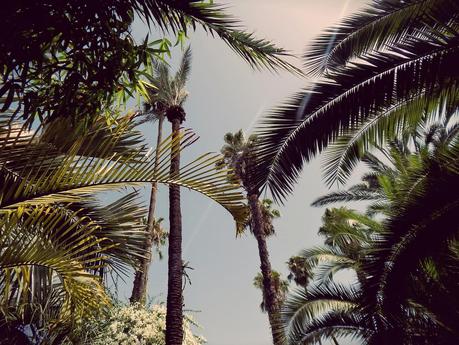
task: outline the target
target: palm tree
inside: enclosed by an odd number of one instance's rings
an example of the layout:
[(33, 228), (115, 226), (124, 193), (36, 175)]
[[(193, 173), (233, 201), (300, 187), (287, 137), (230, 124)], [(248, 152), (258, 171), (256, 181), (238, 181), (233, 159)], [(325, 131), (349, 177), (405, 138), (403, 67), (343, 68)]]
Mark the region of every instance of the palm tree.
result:
[[(135, 267), (143, 253), (144, 226), (133, 221), (133, 217), (140, 220), (139, 207), (133, 200), (133, 194), (105, 207), (96, 206), (93, 195), (97, 192), (117, 189), (127, 186), (156, 181), (167, 184), (178, 184), (198, 191), (218, 202), (234, 215), (239, 223), (244, 223), (242, 195), (235, 192), (237, 187), (226, 183), (226, 175), (208, 169), (203, 171), (203, 167), (212, 165), (221, 158), (216, 155), (205, 155), (187, 166), (187, 170), (171, 178), (169, 170), (168, 151), (172, 146), (178, 150), (194, 141), (194, 134), (188, 130), (179, 132), (180, 148), (170, 137), (162, 144), (161, 167), (155, 169), (140, 135), (133, 127), (132, 116), (120, 117), (118, 123), (108, 125), (104, 119), (95, 122), (90, 130), (68, 138), (72, 143), (64, 144), (65, 136), (59, 133), (52, 135), (53, 131), (74, 124), (60, 120), (28, 133), (22, 124), (10, 124), (10, 116), (0, 116), (0, 294), (2, 323), (36, 315), (43, 303), (47, 308), (44, 314), (59, 322), (51, 322), (55, 327), (68, 324), (98, 311), (110, 302), (100, 281), (111, 268), (123, 271), (127, 264)], [(60, 334), (54, 331), (49, 334)]]
[(438, 114), (456, 110), (458, 105), (458, 75), (453, 66), (459, 58), (459, 4), (453, 0), (392, 1), (388, 0), (377, 0), (369, 7), (345, 20), (339, 25), (330, 29), (316, 40), (305, 57), (308, 72), (322, 77), (321, 81), (299, 93), (264, 119), (256, 132), (259, 138), (258, 147), (256, 186), (260, 189), (265, 187), (269, 188), (275, 199), (284, 199), (292, 190), (305, 163), (332, 144), (325, 158), (325, 178), (327, 183), (344, 183), (360, 157), (374, 144), (382, 145), (408, 127), (418, 125), (423, 118), (435, 118)]
[[(284, 302), (285, 298), (288, 291), (289, 284), (288, 280), (282, 279), (279, 272), (272, 270), (272, 279), (274, 283), (276, 294), (276, 299), (281, 307)], [(263, 299), (260, 305), (260, 309), (264, 312), (268, 311), (266, 310), (266, 298), (264, 295), (263, 281), (263, 277), (261, 273), (258, 273), (255, 277), (253, 283), (254, 286), (262, 291), (263, 295)]]
[[(185, 119), (186, 114), (183, 105), (188, 95), (186, 85), (191, 67), (191, 50), (189, 46), (185, 51), (176, 75), (171, 78), (168, 65), (164, 63), (155, 63), (155, 76), (150, 81), (152, 87), (148, 87), (147, 101), (159, 118), (161, 127), (164, 117), (172, 124), (172, 135), (171, 139), (174, 144), (171, 148), (171, 161), (170, 174), (172, 178), (177, 178), (180, 173), (180, 153), (178, 149), (180, 144), (179, 134), (181, 125)], [(168, 259), (168, 290), (166, 324), (166, 343), (181, 345), (183, 337), (182, 321), (183, 317), (182, 265), (182, 229), (180, 195), (180, 186), (171, 186), (169, 190), (169, 226), (170, 224)], [(142, 294), (145, 295), (146, 289), (146, 280), (150, 258), (146, 258), (149, 262), (142, 273), (144, 283)], [(150, 210), (154, 211), (153, 207), (156, 202), (156, 188), (152, 187)], [(151, 242), (147, 244), (151, 251)], [(160, 136), (162, 131), (158, 130)]]
[[(168, 108), (176, 104), (181, 104), (185, 101), (187, 94), (185, 87), (190, 72), (191, 64), (191, 50), (189, 46), (185, 51), (179, 69), (173, 78), (170, 77), (169, 66), (164, 62), (153, 62), (154, 69), (153, 75), (149, 80), (149, 86), (145, 95), (147, 100), (146, 107), (147, 112), (143, 114), (144, 119), (141, 122), (154, 120), (158, 120), (157, 147), (159, 147), (162, 140), (163, 124)], [(157, 183), (153, 183), (150, 195), (150, 202), (147, 226), (147, 230), (150, 235), (145, 243), (145, 250), (147, 254), (141, 265), (141, 269), (136, 271), (131, 298), (130, 299), (131, 303), (141, 302), (145, 301), (147, 290), (148, 272), (151, 261), (151, 249), (154, 242), (154, 228), (155, 212), (157, 196)], [(157, 170), (159, 163), (159, 156), (160, 152), (156, 150), (155, 161), (155, 167)]]
[(273, 341), (275, 345), (284, 344), (284, 336), (279, 317), (279, 302), (277, 298), (275, 283), (272, 272), (266, 241), (267, 233), (272, 234), (272, 226), (269, 222), (273, 220), (273, 215), (268, 211), (272, 203), (268, 203), (268, 208), (263, 206), (259, 199), (259, 192), (253, 182), (253, 173), (255, 157), (255, 152), (256, 136), (250, 136), (247, 140), (241, 130), (233, 134), (228, 132), (224, 137), (225, 144), (221, 150), (223, 157), (219, 164), (220, 167), (229, 167), (235, 170), (235, 175), (232, 180), (241, 184), (247, 193), (248, 205), (250, 212), (250, 228), (257, 240), (260, 260), (261, 264), (260, 266), (263, 279), (263, 292), (265, 305), (268, 315), (272, 333)]
[[(458, 202), (457, 197), (459, 171), (456, 167), (458, 155), (457, 125), (446, 127), (441, 123), (427, 127), (423, 135), (415, 133), (410, 141), (404, 139), (391, 143), (389, 150), (384, 150), (387, 164), (374, 157), (371, 161), (373, 171), (366, 176), (372, 176), (377, 183), (362, 192), (377, 196), (376, 200), (383, 201), (385, 207), (380, 207), (381, 224), (371, 221), (366, 227), (369, 236), (356, 236), (355, 230), (347, 226), (338, 228), (345, 230), (344, 242), (330, 241), (335, 237), (326, 238), (327, 251), (307, 250), (300, 257), (305, 265), (301, 266), (306, 273), (298, 268), (299, 259), (295, 260), (295, 273), (300, 271), (300, 278), (311, 275), (311, 267), (325, 264), (333, 269), (350, 268), (356, 272), (357, 282), (348, 286), (343, 286), (330, 279), (325, 281), (321, 278), (307, 282), (304, 290), (299, 290), (289, 298), (285, 305), (284, 314), (290, 339), (295, 344), (301, 344), (326, 338), (332, 335), (359, 337), (372, 344), (384, 344), (389, 336), (393, 344), (449, 344), (454, 342), (459, 333), (457, 326), (459, 314), (454, 306), (457, 302), (459, 257), (457, 251), (457, 241), (459, 234), (457, 223)], [(361, 200), (361, 196), (346, 192), (334, 193), (318, 200), (323, 204), (335, 201), (352, 200)], [(328, 222), (327, 228), (340, 218), (334, 216)], [(379, 209), (370, 204), (371, 213)]]

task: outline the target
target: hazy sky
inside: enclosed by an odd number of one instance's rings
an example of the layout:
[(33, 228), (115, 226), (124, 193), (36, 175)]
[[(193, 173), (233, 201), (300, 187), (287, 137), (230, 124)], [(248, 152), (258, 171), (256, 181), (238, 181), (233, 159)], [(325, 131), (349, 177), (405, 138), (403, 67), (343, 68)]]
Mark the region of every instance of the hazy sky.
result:
[[(267, 315), (260, 312), (261, 292), (252, 286), (253, 278), (259, 270), (259, 258), (255, 239), (249, 234), (235, 239), (235, 229), (230, 215), (218, 205), (195, 193), (183, 190), (182, 204), (184, 261), (190, 261), (192, 285), (187, 287), (185, 293), (185, 309), (201, 311), (194, 316), (203, 327), (201, 332), (208, 340), (208, 345), (270, 345), (270, 334)], [(187, 120), (184, 126), (191, 128), (202, 138), (183, 154), (184, 162), (206, 151), (219, 151), (225, 132), (241, 129), (249, 132), (257, 117), (284, 100), (308, 82), (286, 73), (255, 72), (223, 43), (199, 31), (191, 36), (193, 55), (192, 73), (188, 87), (190, 95), (185, 105)], [(234, 0), (227, 3), (231, 13), (240, 18), (249, 30), (256, 32), (257, 36), (269, 39), (295, 54), (300, 55), (315, 36), (342, 17), (357, 10), (363, 4), (363, 0)], [(287, 276), (286, 260), (303, 248), (321, 244), (321, 239), (317, 235), (323, 210), (310, 207), (311, 201), (327, 191), (321, 179), (320, 158), (307, 166), (294, 193), (280, 209), (283, 217), (275, 222), (277, 235), (269, 240), (272, 268)], [(166, 300), (167, 274), (167, 254), (162, 262), (155, 259), (150, 272), (149, 295), (158, 302)], [(157, 215), (168, 218), (167, 188), (161, 188)], [(157, 131), (152, 123), (144, 127), (146, 136), (152, 143)], [(129, 298), (132, 284), (132, 280), (120, 288), (120, 297)], [(135, 27), (135, 35), (144, 36), (148, 29), (138, 22)], [(295, 60), (296, 65), (301, 66), (301, 60)], [(147, 187), (144, 191), (145, 196), (150, 192)], [(166, 123), (167, 132), (170, 126)]]

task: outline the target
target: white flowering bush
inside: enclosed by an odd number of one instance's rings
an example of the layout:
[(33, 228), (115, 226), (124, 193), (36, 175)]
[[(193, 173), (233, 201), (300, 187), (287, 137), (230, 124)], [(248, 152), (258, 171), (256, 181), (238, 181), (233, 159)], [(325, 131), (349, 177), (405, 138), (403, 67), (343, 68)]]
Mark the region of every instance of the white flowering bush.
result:
[[(108, 318), (104, 320), (93, 320), (85, 325), (84, 328), (91, 333), (88, 340), (95, 345), (110, 345), (114, 344), (127, 345), (165, 345), (166, 308), (162, 305), (154, 305), (150, 307), (146, 307), (138, 305), (131, 305), (125, 306), (122, 305), (113, 307), (110, 311)], [(183, 345), (200, 345), (205, 343), (205, 339), (192, 333), (191, 326), (198, 326), (193, 320), (190, 315), (185, 315), (183, 323), (184, 333), (184, 338)], [(85, 333), (88, 337), (88, 332)]]

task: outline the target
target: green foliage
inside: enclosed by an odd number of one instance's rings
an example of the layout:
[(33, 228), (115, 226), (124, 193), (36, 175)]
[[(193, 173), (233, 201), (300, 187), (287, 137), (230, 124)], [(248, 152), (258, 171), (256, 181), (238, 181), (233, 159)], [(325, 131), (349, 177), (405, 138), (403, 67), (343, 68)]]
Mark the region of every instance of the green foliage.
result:
[(339, 26), (331, 28), (314, 42), (305, 57), (308, 71), (320, 73), (321, 79), (313, 86), (303, 90), (262, 120), (256, 132), (259, 140), (257, 147), (257, 172), (256, 180), (258, 188), (269, 188), (275, 199), (282, 200), (291, 193), (304, 164), (328, 147), (325, 158), (325, 179), (327, 184), (344, 183), (361, 157), (374, 145), (382, 145), (401, 133), (408, 127), (416, 126), (424, 119), (452, 112), (457, 108), (459, 99), (457, 70), (454, 66), (459, 57), (459, 42), (458, 3), (452, 0), (398, 1), (381, 1), (377, 0), (369, 7), (343, 21)]
[(198, 25), (213, 35), (219, 36), (235, 51), (254, 67), (295, 69), (281, 58), (287, 53), (267, 41), (254, 38), (251, 34), (240, 31), (238, 21), (226, 14), (221, 6), (196, 0), (182, 1), (123, 0), (117, 1), (112, 0), (90, 1), (86, 0), (70, 1), (47, 0), (43, 1), (26, 0), (5, 3), (2, 8), (0, 24), (0, 51), (1, 71), (0, 98), (1, 112), (9, 111), (14, 116), (21, 114), (30, 124), (35, 120), (53, 119), (59, 117), (71, 117), (76, 123), (83, 119), (89, 123), (101, 113), (107, 114), (115, 101), (122, 105), (141, 88), (140, 81), (150, 69), (152, 62), (170, 51), (171, 42), (166, 39), (150, 41), (148, 36), (140, 43), (136, 43), (131, 32), (133, 20), (136, 16), (150, 27), (158, 27), (163, 34), (179, 35), (176, 42), (182, 44), (189, 29), (195, 30)]
[[(289, 288), (289, 281), (282, 279), (281, 274), (273, 270), (271, 273), (273, 283), (276, 294), (277, 303), (281, 306), (284, 302), (287, 293)], [(263, 279), (263, 275), (258, 272), (253, 281), (253, 286), (262, 291), (263, 295), (263, 300), (260, 305), (260, 309), (264, 312), (266, 312), (266, 303), (265, 299), (266, 299), (264, 290)]]
[[(453, 344), (459, 333), (457, 323), (459, 316), (457, 309), (459, 257), (457, 251), (459, 232), (457, 221), (458, 204), (457, 199), (459, 171), (457, 167), (458, 157), (456, 125), (447, 121), (424, 126), (424, 131), (416, 131), (391, 143), (388, 148), (381, 148), (383, 160), (374, 155), (367, 155), (366, 161), (372, 171), (363, 177), (368, 184), (357, 184), (363, 194), (376, 195), (376, 203), (369, 205), (369, 213), (379, 212), (378, 222), (363, 215), (354, 216), (343, 208), (325, 212), (324, 225), (318, 232), (325, 236), (325, 246), (306, 250), (290, 260), (292, 277), (302, 287), (289, 297), (285, 303), (284, 314), (286, 329), (292, 344), (314, 343), (333, 337), (356, 337), (369, 344), (385, 344), (390, 336), (392, 344)], [(356, 281), (343, 285), (334, 279), (334, 273), (344, 268), (354, 270)], [(343, 201), (342, 194), (332, 193), (315, 203), (324, 204)], [(347, 193), (345, 201), (360, 201), (362, 196)]]
[(98, 192), (113, 190), (154, 182), (179, 185), (190, 188), (210, 197), (232, 212), (241, 227), (244, 221), (245, 209), (237, 186), (227, 183), (228, 170), (215, 172), (215, 162), (221, 158), (217, 155), (204, 154), (182, 168), (179, 176), (170, 176), (170, 148), (178, 146), (172, 141), (179, 140), (178, 151), (196, 141), (194, 134), (187, 130), (180, 132), (176, 139), (168, 138), (157, 148), (161, 164), (156, 170), (131, 116), (126, 116), (117, 123), (108, 126), (104, 120), (93, 122), (92, 128), (77, 135), (69, 135), (66, 142), (64, 136), (50, 134), (51, 128), (61, 128), (62, 122), (29, 132), (20, 124), (9, 125), (10, 118), (0, 117), (0, 298), (1, 326), (17, 332), (19, 325), (32, 324), (40, 336), (66, 335), (73, 324), (80, 322), (83, 317), (96, 314), (111, 304), (102, 282), (110, 273), (121, 274), (129, 267), (137, 267), (139, 261), (144, 255), (145, 226), (141, 222), (145, 212), (136, 199), (137, 193), (132, 193), (106, 206), (99, 205), (94, 196)]

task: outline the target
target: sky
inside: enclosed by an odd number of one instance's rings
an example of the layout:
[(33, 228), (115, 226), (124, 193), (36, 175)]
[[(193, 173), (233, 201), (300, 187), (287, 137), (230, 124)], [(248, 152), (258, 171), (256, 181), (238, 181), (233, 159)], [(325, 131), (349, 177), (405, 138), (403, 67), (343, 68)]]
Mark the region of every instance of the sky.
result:
[[(253, 279), (259, 270), (259, 258), (255, 239), (249, 234), (236, 238), (233, 219), (223, 208), (197, 193), (182, 189), (183, 241), (183, 258), (194, 269), (189, 272), (192, 284), (185, 289), (185, 309), (191, 312), (202, 327), (198, 332), (207, 339), (209, 345), (270, 345), (270, 333), (267, 315), (260, 312), (261, 292), (253, 287)], [(189, 97), (184, 107), (188, 116), (184, 126), (193, 129), (201, 138), (181, 155), (183, 164), (202, 153), (219, 151), (223, 143), (223, 134), (243, 129), (247, 134), (251, 131), (259, 118), (310, 82), (285, 72), (276, 73), (254, 71), (224, 43), (199, 30), (189, 36), (193, 54), (192, 71), (188, 85)], [(241, 20), (249, 31), (254, 31), (257, 37), (269, 39), (299, 57), (320, 32), (339, 21), (339, 19), (356, 11), (364, 5), (365, 0), (227, 0), (228, 11)], [(307, 165), (293, 195), (288, 198), (284, 205), (278, 206), (282, 216), (275, 221), (276, 235), (268, 240), (272, 268), (287, 276), (286, 261), (302, 249), (322, 244), (317, 234), (324, 209), (310, 207), (311, 202), (328, 191), (322, 180), (320, 157)], [(165, 302), (167, 290), (167, 248), (164, 248), (164, 258), (161, 262), (156, 256), (149, 272), (149, 296), (156, 302)], [(165, 218), (167, 226), (168, 210), (167, 188), (160, 187), (157, 215)], [(150, 143), (156, 142), (156, 124), (146, 124), (142, 129)], [(119, 298), (129, 299), (133, 280), (128, 280), (119, 287)], [(134, 26), (134, 33), (139, 39), (147, 34), (148, 28), (138, 20)], [(174, 51), (171, 66), (179, 60), (181, 51)], [(146, 201), (150, 191), (147, 187), (141, 191)], [(301, 67), (302, 59), (292, 59), (291, 62)], [(166, 134), (170, 130), (166, 122)]]

